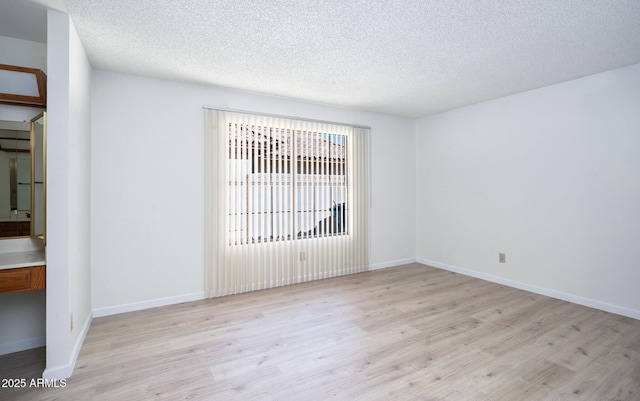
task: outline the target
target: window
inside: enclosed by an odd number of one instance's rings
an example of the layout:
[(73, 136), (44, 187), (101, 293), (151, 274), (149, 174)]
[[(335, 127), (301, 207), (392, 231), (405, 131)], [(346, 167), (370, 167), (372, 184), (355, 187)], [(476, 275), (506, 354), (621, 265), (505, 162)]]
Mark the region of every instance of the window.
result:
[(229, 208), (229, 245), (309, 238), (348, 234), (348, 221), (345, 216), (348, 210), (347, 135), (328, 132), (316, 132), (234, 123), (229, 123), (229, 180), (228, 184)]
[(365, 270), (369, 263), (368, 228), (369, 212), (368, 169), (369, 129), (329, 123), (207, 109), (206, 138), (206, 265), (207, 296), (225, 295), (351, 273)]

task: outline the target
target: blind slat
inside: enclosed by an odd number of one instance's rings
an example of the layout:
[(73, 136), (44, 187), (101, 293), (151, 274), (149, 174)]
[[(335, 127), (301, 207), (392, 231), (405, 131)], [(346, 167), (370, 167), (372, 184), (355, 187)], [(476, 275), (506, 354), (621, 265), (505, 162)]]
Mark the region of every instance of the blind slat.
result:
[(207, 239), (206, 296), (219, 296), (357, 272), (366, 270), (369, 262), (368, 229), (368, 152), (369, 130), (314, 121), (304, 121), (263, 115), (259, 116), (207, 109), (207, 134), (215, 137), (207, 140), (207, 169), (205, 178), (214, 182), (208, 189), (205, 215), (207, 219)]

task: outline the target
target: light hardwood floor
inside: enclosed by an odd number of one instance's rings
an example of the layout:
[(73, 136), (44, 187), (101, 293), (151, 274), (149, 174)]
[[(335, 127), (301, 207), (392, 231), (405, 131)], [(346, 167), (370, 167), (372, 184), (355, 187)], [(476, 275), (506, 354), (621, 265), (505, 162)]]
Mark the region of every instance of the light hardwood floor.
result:
[[(640, 321), (429, 267), (415, 264), (223, 298), (199, 301), (94, 319), (71, 378), (64, 389), (0, 390), (2, 400), (327, 400), (595, 400), (640, 400)], [(23, 375), (30, 371), (23, 366), (11, 372), (6, 357), (0, 359), (0, 377)]]

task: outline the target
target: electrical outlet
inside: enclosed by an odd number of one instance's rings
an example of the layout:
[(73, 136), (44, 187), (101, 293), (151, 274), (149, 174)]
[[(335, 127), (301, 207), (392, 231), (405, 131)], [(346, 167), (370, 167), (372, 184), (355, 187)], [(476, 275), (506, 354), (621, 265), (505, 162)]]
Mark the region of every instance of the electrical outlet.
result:
[(506, 263), (506, 254), (504, 253), (499, 253), (499, 263)]
[(70, 332), (74, 331), (73, 330), (73, 313), (71, 313), (70, 316)]
[(300, 260), (301, 262), (305, 262), (306, 260), (306, 255), (304, 251), (301, 251), (300, 254)]

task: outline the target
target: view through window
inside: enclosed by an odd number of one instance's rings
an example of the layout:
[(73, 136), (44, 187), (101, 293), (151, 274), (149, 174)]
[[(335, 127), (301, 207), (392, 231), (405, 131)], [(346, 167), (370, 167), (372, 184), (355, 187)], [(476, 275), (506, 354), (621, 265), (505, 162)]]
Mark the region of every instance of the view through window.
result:
[(229, 123), (229, 190), (228, 194), (229, 210), (229, 241), (231, 245), (322, 237), (348, 234), (348, 168), (347, 135), (321, 131), (289, 129), (237, 123)]

